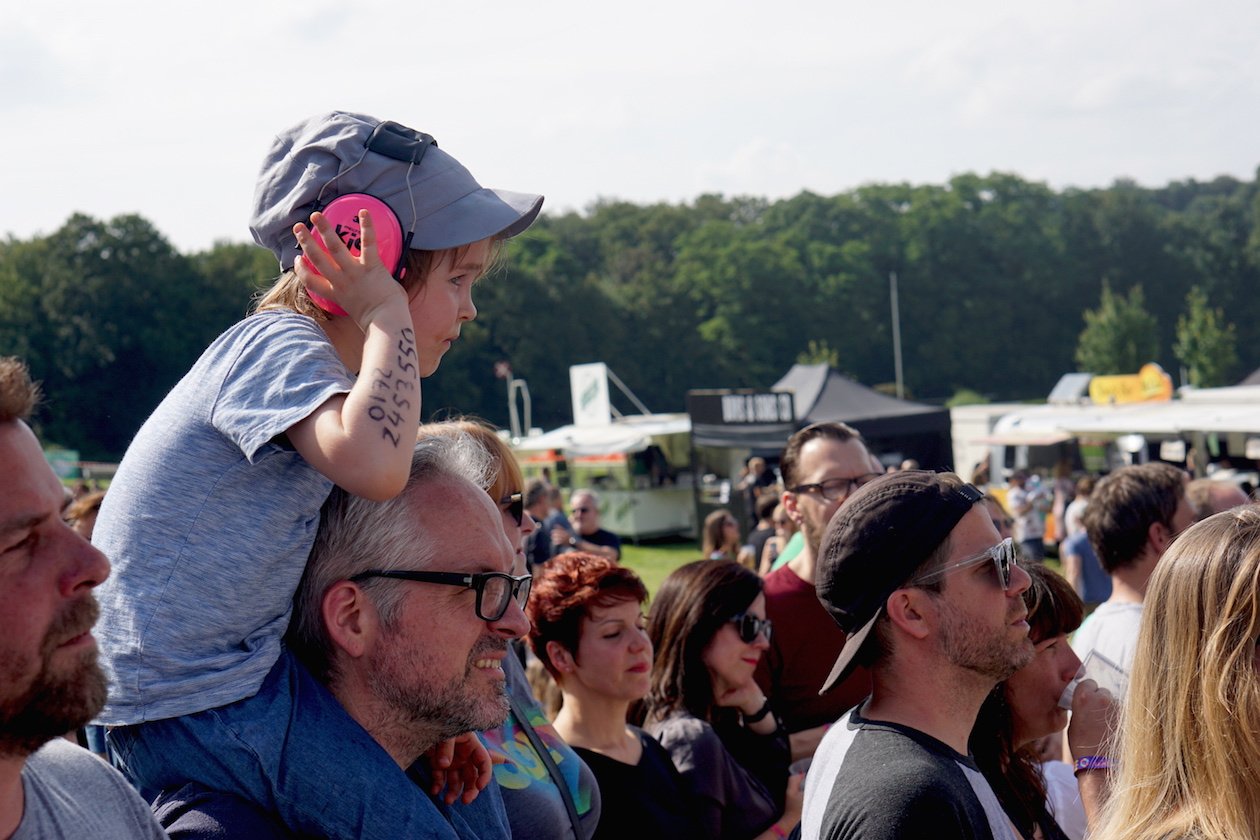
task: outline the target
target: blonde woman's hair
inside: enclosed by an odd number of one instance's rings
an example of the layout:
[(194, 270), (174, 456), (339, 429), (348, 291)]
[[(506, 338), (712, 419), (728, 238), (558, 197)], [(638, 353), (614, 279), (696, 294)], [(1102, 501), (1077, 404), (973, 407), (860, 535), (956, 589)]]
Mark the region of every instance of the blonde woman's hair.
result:
[[(319, 320), (327, 320), (330, 315), (311, 300), (294, 269), (285, 270), (258, 298), (254, 308), (255, 313), (271, 310), (287, 310)], [(401, 282), (410, 299), (426, 282), (429, 274), (449, 256), (452, 265), (458, 265), (480, 241), (452, 248), (434, 251), (410, 249), (405, 262), (405, 274)], [(489, 254), (482, 275), (488, 274), (497, 261), (500, 253), (501, 240), (492, 240)]]
[(1249, 505), (1207, 518), (1183, 533), (1158, 563), (1148, 588), (1132, 674), (1120, 727), (1119, 768), (1112, 771), (1112, 795), (1095, 840), (1158, 840), (1191, 837), (1206, 840), (1242, 840), (1260, 837), (1260, 679), (1255, 662), (1260, 625), (1260, 509)]

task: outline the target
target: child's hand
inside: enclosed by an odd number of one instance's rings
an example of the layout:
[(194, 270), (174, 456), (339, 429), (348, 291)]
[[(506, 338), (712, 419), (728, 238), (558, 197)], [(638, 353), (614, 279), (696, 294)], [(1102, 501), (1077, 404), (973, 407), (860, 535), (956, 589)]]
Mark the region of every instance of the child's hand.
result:
[(356, 259), (321, 212), (313, 213), (310, 218), (325, 246), (321, 248), (319, 242), (303, 224), (294, 225), (294, 233), (303, 252), (303, 258), (295, 261), (295, 270), (302, 283), (309, 289), (341, 306), (365, 332), (376, 313), (392, 306), (407, 306), (406, 294), (401, 285), (395, 281), (379, 258), (374, 227), (368, 212), (362, 209), (359, 214), (362, 242), (361, 254)]
[(446, 789), (443, 799), (450, 806), (460, 799), (465, 804), (471, 803), (476, 797), (492, 780), (493, 763), (505, 763), (506, 759), (501, 756), (492, 756), (473, 732), (464, 734), (442, 742), (430, 749), (428, 753), (433, 781), (430, 793), (436, 797)]

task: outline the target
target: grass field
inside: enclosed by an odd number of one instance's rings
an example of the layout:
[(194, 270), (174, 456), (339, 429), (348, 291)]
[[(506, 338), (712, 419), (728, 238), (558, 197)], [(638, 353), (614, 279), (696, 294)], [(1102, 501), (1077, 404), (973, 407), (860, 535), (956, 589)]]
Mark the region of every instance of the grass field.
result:
[[(650, 595), (656, 592), (662, 580), (677, 567), (693, 560), (701, 559), (700, 548), (694, 541), (647, 542), (641, 545), (635, 545), (627, 541), (622, 546), (622, 563), (635, 570), (643, 580), (649, 591)], [(1045, 565), (1057, 573), (1061, 573), (1061, 566), (1059, 560), (1052, 556), (1047, 556)]]
[(677, 567), (694, 560), (701, 559), (699, 544), (693, 541), (656, 541), (635, 545), (627, 541), (622, 544), (622, 564), (632, 568), (642, 578), (650, 594), (654, 594), (665, 577)]

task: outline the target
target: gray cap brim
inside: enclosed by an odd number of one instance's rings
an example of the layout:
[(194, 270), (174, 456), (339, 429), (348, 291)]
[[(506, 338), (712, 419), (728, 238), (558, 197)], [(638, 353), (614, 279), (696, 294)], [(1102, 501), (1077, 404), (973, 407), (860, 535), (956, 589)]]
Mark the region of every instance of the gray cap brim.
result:
[[(544, 198), (540, 195), (482, 188), (460, 198), (423, 219), (423, 224), (418, 225), (410, 248), (424, 250), (440, 250), (453, 247), (452, 243), (465, 244), (490, 238), (501, 239), (511, 238), (527, 229), (536, 219), (541, 210)], [(399, 205), (407, 201), (405, 195), (394, 199)]]

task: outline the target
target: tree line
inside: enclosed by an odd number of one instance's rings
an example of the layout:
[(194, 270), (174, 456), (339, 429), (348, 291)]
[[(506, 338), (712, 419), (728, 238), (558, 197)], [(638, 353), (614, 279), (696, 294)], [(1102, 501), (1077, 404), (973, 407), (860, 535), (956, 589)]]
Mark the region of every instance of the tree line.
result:
[[(1057, 190), (1010, 174), (960, 175), (941, 185), (875, 184), (828, 197), (807, 192), (780, 201), (706, 194), (689, 203), (642, 205), (602, 199), (583, 212), (544, 217), (525, 235), (507, 244), (500, 265), (477, 286), (478, 317), (425, 386), (426, 415), (466, 413), (507, 425), (506, 385), (493, 374), (499, 361), (530, 384), (535, 425), (548, 428), (570, 421), (569, 365), (604, 360), (655, 411), (681, 410), (688, 388), (768, 387), (796, 361), (827, 361), (862, 383), (879, 387), (895, 378), (888, 277), (897, 277), (905, 388), (910, 398), (941, 402), (965, 393), (993, 400), (1042, 398), (1063, 372), (1130, 373), (1152, 359), (1174, 374), (1184, 366), (1198, 385), (1228, 384), (1249, 372), (1257, 359), (1239, 351), (1260, 339), (1260, 232), (1257, 182), (1226, 177), (1146, 188), (1121, 180), (1106, 188)], [(250, 244), (224, 242), (192, 255), (179, 253), (152, 223), (137, 214), (102, 220), (76, 214), (52, 234), (0, 242), (0, 354), (25, 356), (49, 397), (39, 418), (44, 436), (94, 459), (116, 459), (150, 411), (217, 334), (248, 311), (252, 296), (278, 272), (271, 254)]]

